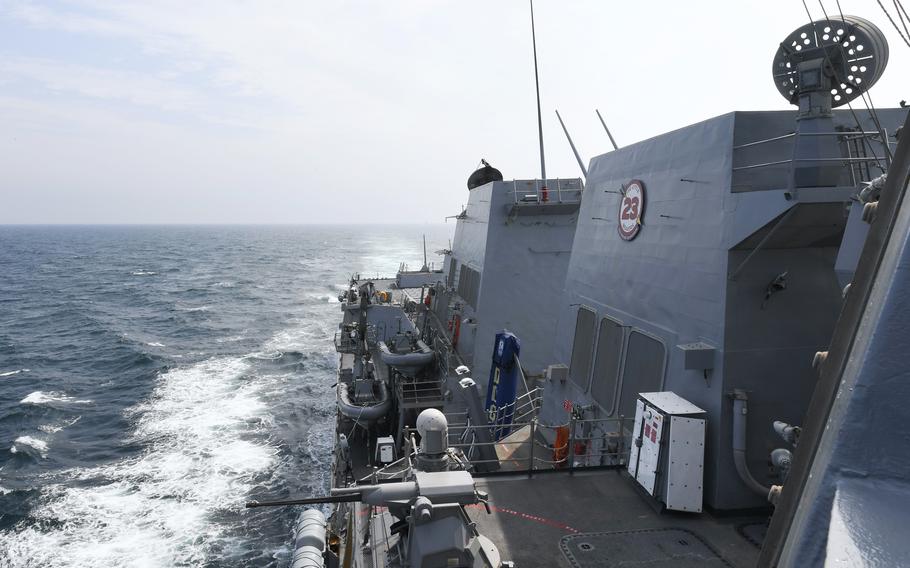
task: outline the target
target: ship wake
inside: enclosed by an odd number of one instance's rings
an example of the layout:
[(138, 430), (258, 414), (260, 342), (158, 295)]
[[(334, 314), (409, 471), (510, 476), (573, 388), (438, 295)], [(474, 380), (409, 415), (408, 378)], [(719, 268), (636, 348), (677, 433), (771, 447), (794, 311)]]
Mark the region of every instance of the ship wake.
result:
[(130, 410), (136, 425), (131, 440), (145, 448), (141, 456), (102, 466), (68, 471), (43, 488), (41, 502), (30, 514), (36, 521), (7, 542), (10, 566), (164, 566), (205, 564), (215, 556), (220, 560), (238, 559), (255, 554), (232, 529), (243, 514), (243, 503), (252, 489), (267, 478), (277, 459), (277, 448), (268, 438), (272, 419), (260, 394), (289, 379), (286, 375), (257, 375), (249, 358), (214, 358), (161, 374), (151, 398)]

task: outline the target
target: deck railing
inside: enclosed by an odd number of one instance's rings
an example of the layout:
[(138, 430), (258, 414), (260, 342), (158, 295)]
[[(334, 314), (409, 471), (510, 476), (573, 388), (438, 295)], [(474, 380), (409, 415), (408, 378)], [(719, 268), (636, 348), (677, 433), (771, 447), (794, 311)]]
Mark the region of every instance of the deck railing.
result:
[[(482, 464), (497, 464), (501, 471), (520, 474), (540, 471), (569, 469), (574, 470), (596, 467), (623, 467), (627, 462), (630, 434), (623, 429), (632, 425), (629, 419), (620, 416), (615, 418), (591, 419), (572, 418), (568, 423), (555, 425), (542, 424), (535, 418), (526, 422), (514, 422), (511, 426), (513, 435), (526, 428), (526, 434), (485, 444), (477, 441), (476, 431), (482, 428), (490, 429), (496, 426), (476, 426), (465, 423), (449, 423), (449, 449), (465, 457), (470, 470)], [(494, 459), (478, 459), (480, 446), (492, 446), (504, 454)], [(406, 435), (409, 439), (416, 431), (407, 427)], [(447, 415), (451, 419), (456, 418), (460, 415)], [(555, 439), (555, 443), (548, 443), (547, 439)]]
[(437, 379), (415, 380), (417, 379), (409, 380), (401, 378), (396, 382), (397, 395), (399, 400), (406, 405), (424, 405), (432, 403), (439, 404), (442, 398), (444, 390), (444, 380)]
[(583, 190), (575, 179), (569, 180), (562, 180), (558, 179), (546, 181), (556, 181), (556, 187), (551, 187), (541, 180), (512, 180), (512, 194), (514, 203), (534, 203), (538, 204), (547, 203), (580, 203)]
[(843, 168), (849, 168), (848, 172), (852, 186), (857, 186), (860, 182), (869, 181), (878, 175), (871, 171), (872, 166), (885, 172), (890, 165), (890, 151), (887, 130), (880, 131), (856, 131), (791, 133), (741, 144), (733, 146), (733, 152), (779, 142), (787, 143), (800, 137), (819, 137), (826, 138), (835, 137), (843, 144), (842, 148), (846, 155), (825, 157), (803, 158), (791, 158), (734, 166), (732, 172), (770, 168), (777, 166), (802, 164), (839, 165)]
[(350, 337), (350, 333), (343, 331), (337, 331), (334, 336), (334, 343), (336, 351), (340, 353), (354, 353), (356, 350), (356, 342)]

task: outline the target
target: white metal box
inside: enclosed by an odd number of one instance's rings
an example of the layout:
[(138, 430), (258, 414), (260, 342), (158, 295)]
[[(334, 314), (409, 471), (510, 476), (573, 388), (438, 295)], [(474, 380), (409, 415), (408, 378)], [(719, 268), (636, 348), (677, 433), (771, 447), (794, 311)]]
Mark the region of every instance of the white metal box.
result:
[(565, 364), (550, 364), (546, 370), (546, 377), (548, 381), (552, 381), (567, 382), (569, 369)]
[(391, 464), (395, 459), (395, 450), (394, 439), (389, 436), (387, 437), (378, 437), (376, 441), (375, 455), (375, 462), (382, 464)]
[(644, 488), (646, 492), (665, 504), (667, 509), (692, 512), (702, 512), (705, 428), (705, 411), (672, 392), (640, 393), (637, 401), (632, 443), (628, 468), (629, 474)]

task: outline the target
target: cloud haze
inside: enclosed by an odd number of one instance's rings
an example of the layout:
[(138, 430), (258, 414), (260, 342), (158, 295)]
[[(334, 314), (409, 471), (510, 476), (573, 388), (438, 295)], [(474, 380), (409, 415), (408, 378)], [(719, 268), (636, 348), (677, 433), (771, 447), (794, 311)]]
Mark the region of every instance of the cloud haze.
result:
[[(231, 2), (217, 1), (99, 1), (33, 2), (0, 0), (0, 223), (436, 222), (459, 211), (466, 198), (465, 178), (483, 156), (512, 178), (534, 178), (539, 172), (527, 2), (517, 0), (489, 2), (448, 0)], [(565, 2), (538, 0), (536, 8), (548, 166), (550, 177), (576, 177), (579, 172), (552, 110), (559, 108), (585, 160), (610, 148), (592, 109), (600, 108), (621, 145), (736, 109), (788, 109), (770, 81), (771, 58), (779, 40), (808, 19), (801, 4), (794, 0), (612, 3), (599, 0)], [(872, 93), (877, 106), (894, 106), (906, 96), (907, 49), (874, 1), (843, 1), (844, 11), (869, 18), (885, 31), (891, 44), (890, 68)]]

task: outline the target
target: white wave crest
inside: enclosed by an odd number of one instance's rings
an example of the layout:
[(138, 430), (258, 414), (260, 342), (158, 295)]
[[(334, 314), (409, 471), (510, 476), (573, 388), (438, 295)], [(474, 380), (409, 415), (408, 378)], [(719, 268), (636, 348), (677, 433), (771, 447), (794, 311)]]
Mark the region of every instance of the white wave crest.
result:
[(332, 304), (333, 303), (338, 303), (338, 297), (327, 293), (318, 294), (320, 293), (309, 293), (305, 296), (312, 301), (323, 302)]
[(48, 424), (42, 425), (38, 427), (41, 431), (46, 433), (53, 434), (58, 432), (74, 424), (80, 420), (82, 416), (79, 416), (69, 421), (65, 421), (55, 424)]
[(28, 447), (35, 451), (43, 458), (47, 458), (48, 445), (45, 441), (29, 436), (20, 436), (14, 440), (12, 447), (10, 448), (10, 452), (15, 454), (26, 450), (23, 448)]
[(147, 342), (146, 344), (147, 346), (156, 347), (165, 347), (165, 345), (159, 342)]
[(127, 411), (137, 422), (132, 438), (147, 449), (140, 457), (101, 466), (69, 472), (68, 477), (87, 482), (71, 486), (56, 484), (43, 488), (42, 503), (32, 513), (38, 520), (51, 520), (61, 528), (42, 531), (40, 522), (21, 530), (11, 542), (10, 559), (21, 559), (21, 566), (65, 566), (69, 567), (134, 566), (139, 558), (143, 567), (153, 568), (178, 565), (203, 565), (211, 562), (210, 551), (215, 550), (222, 559), (238, 546), (230, 534), (231, 520), (218, 520), (228, 512), (240, 511), (249, 494), (260, 485), (256, 475), (275, 466), (277, 450), (268, 441), (271, 420), (259, 391), (276, 387), (249, 375), (252, 366), (241, 358), (218, 358), (162, 373), (149, 400)]
[(131, 275), (138, 276), (148, 276), (155, 275), (158, 273), (154, 271), (140, 270), (138, 270), (136, 271), (131, 272)]
[(17, 375), (17, 374), (22, 373), (28, 372), (31, 370), (29, 369), (19, 369), (17, 370), (16, 370), (0, 373), (0, 377), (5, 377)]
[(231, 288), (235, 287), (236, 283), (229, 281), (221, 281), (214, 283), (210, 286), (220, 288)]
[(19, 402), (22, 404), (40, 405), (59, 404), (91, 404), (92, 400), (79, 400), (60, 392), (51, 392), (35, 391), (28, 395)]

